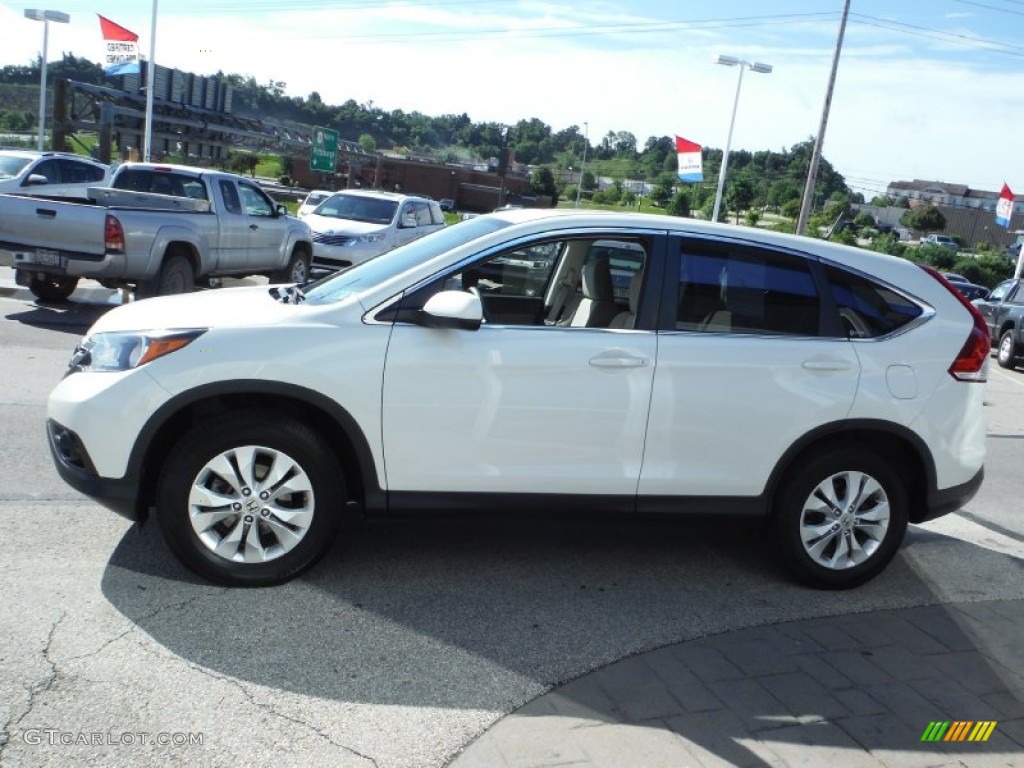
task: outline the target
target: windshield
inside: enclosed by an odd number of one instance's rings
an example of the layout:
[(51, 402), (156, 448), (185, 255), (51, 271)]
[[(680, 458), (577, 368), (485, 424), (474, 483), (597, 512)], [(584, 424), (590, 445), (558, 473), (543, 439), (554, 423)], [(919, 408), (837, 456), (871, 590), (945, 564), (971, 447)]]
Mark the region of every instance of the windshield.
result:
[(505, 227), (509, 224), (499, 219), (478, 218), (440, 229), (428, 235), (354, 266), (319, 280), (303, 288), (308, 304), (330, 304), (341, 300), (346, 296), (375, 286), (450, 250)]
[(329, 195), (325, 193), (312, 193), (308, 195), (303, 204), (309, 206), (315, 206), (319, 204), (329, 197)]
[(8, 179), (16, 176), (31, 162), (31, 158), (27, 158), (12, 156), (0, 156), (0, 179)]
[(387, 224), (391, 222), (398, 207), (397, 201), (378, 199), (356, 195), (352, 195), (341, 193), (332, 196), (318, 206), (313, 213), (325, 217), (380, 224)]

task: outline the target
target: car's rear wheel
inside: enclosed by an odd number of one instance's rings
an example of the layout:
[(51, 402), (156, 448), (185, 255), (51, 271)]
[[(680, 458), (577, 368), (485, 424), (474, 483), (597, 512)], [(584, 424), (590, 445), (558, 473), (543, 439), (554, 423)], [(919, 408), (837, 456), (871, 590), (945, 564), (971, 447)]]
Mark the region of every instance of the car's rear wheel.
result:
[(898, 467), (863, 447), (834, 447), (808, 460), (790, 478), (778, 497), (774, 520), (777, 543), (785, 565), (803, 581), (816, 588), (841, 589), (857, 586), (876, 576), (892, 560), (902, 541), (908, 524), (908, 492)]
[(1017, 353), (1013, 330), (1012, 329), (1005, 332), (1001, 337), (998, 345), (997, 354), (997, 361), (1000, 366), (1004, 368), (1010, 369), (1014, 368)]
[(71, 295), (78, 285), (78, 277), (54, 276), (49, 276), (44, 278), (33, 278), (28, 286), (30, 292), (40, 300), (49, 301), (63, 301)]
[(284, 582), (319, 560), (334, 539), (344, 510), (346, 485), (331, 446), (305, 422), (269, 411), (254, 409), (232, 413), (203, 423), (189, 431), (171, 451), (157, 484), (157, 515), (169, 547), (193, 571), (213, 581), (236, 586), (257, 586)]

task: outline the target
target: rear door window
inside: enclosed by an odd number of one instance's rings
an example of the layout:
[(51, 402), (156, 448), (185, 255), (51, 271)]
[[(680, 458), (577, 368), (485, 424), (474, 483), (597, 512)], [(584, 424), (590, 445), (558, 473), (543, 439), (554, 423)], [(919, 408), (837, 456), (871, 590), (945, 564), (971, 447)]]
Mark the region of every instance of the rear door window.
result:
[(868, 278), (834, 266), (825, 266), (826, 277), (839, 315), (842, 331), (850, 338), (875, 338), (887, 335), (905, 326), (920, 316), (923, 310), (918, 304), (889, 287)]
[(681, 254), (676, 329), (709, 333), (781, 334), (808, 336), (819, 336), (820, 300), (808, 260), (795, 255), (742, 244), (684, 239)]

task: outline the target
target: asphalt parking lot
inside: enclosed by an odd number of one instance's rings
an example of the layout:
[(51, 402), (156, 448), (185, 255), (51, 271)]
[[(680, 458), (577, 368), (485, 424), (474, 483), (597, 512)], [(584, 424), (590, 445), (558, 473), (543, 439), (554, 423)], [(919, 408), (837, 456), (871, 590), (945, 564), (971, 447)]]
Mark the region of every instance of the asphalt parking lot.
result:
[[(500, 718), (565, 682), (634, 654), (730, 631), (819, 617), (852, 617), (870, 611), (998, 601), (1019, 613), (1024, 597), (1024, 521), (1021, 516), (1020, 469), (1024, 464), (1024, 371), (993, 368), (987, 385), (989, 454), (985, 485), (966, 510), (910, 531), (899, 557), (881, 577), (852, 592), (807, 591), (779, 572), (757, 531), (662, 523), (639, 527), (616, 523), (373, 523), (342, 536), (324, 562), (295, 582), (271, 589), (229, 590), (197, 581), (172, 558), (152, 524), (140, 530), (67, 488), (52, 469), (42, 433), (46, 397), (86, 325), (119, 300), (117, 293), (85, 284), (68, 305), (38, 305), (0, 269), (0, 386), (0, 409), (5, 437), (0, 446), (0, 762), (1, 766), (171, 765), (366, 766), (423, 768), (446, 765)], [(949, 719), (973, 716), (950, 711)]]

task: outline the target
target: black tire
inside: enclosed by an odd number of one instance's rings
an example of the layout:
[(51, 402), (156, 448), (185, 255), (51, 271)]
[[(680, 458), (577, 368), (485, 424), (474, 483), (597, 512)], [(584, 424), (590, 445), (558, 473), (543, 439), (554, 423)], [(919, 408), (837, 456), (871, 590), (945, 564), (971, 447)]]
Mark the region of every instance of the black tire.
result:
[(79, 280), (77, 277), (49, 276), (45, 278), (32, 278), (28, 287), (31, 293), (39, 299), (46, 301), (62, 301), (67, 299), (76, 288)]
[(1007, 369), (1014, 369), (1017, 353), (1013, 329), (1009, 329), (1001, 335), (997, 349), (997, 361), (1000, 367)]
[(156, 278), (141, 282), (137, 285), (135, 293), (137, 299), (186, 293), (195, 291), (195, 274), (191, 263), (185, 256), (178, 254), (171, 254), (166, 257)]
[[(773, 520), (776, 543), (784, 564), (801, 580), (813, 587), (824, 589), (846, 589), (862, 584), (880, 573), (894, 557), (904, 537), (908, 522), (908, 491), (899, 466), (862, 446), (825, 448), (819, 455), (810, 458), (791, 474), (778, 495)], [(827, 503), (819, 492), (827, 487), (839, 504)], [(852, 542), (858, 546), (842, 553)], [(845, 498), (852, 490), (856, 493), (851, 499)]]
[(302, 285), (310, 281), (311, 258), (307, 251), (297, 247), (292, 253), (289, 263), (285, 268), (271, 274), (270, 279), (271, 283), (291, 283)]
[[(158, 479), (156, 505), (158, 520), (167, 544), (188, 568), (211, 581), (233, 586), (264, 586), (287, 581), (315, 563), (332, 544), (345, 511), (346, 489), (340, 465), (328, 442), (305, 422), (267, 410), (249, 409), (232, 412), (201, 423), (189, 431), (173, 448)], [(228, 478), (227, 466), (235, 473)]]

